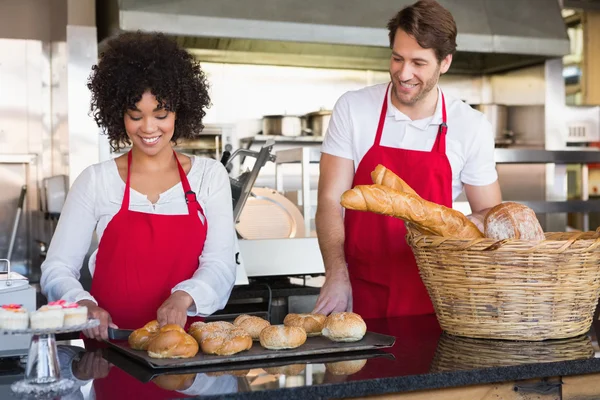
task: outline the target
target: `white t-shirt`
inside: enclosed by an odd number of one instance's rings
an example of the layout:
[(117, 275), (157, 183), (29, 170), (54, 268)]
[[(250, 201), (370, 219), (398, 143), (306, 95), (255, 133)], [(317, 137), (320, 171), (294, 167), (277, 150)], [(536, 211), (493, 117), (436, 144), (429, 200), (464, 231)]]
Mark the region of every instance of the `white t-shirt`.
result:
[[(100, 242), (108, 224), (120, 209), (126, 184), (121, 179), (114, 159), (87, 167), (75, 181), (70, 189), (45, 259), (42, 265), (41, 288), (50, 301), (64, 299), (71, 302), (87, 299), (95, 301), (89, 292), (85, 291), (79, 281), (81, 266), (90, 246), (94, 229)], [(233, 221), (232, 195), (227, 172), (223, 166), (215, 160), (195, 156), (191, 158), (192, 165), (187, 177), (191, 187), (194, 191), (208, 221), (208, 230), (203, 252), (199, 259), (199, 267), (191, 278), (180, 283), (172, 289), (187, 292), (195, 302), (188, 311), (189, 316), (207, 316), (224, 307), (228, 300), (236, 278), (235, 252), (237, 238)], [(160, 195), (154, 206), (145, 195), (130, 188), (130, 210), (143, 213), (176, 215), (187, 214), (188, 209), (180, 182)], [(93, 278), (95, 272), (97, 249), (91, 255), (88, 267)]]
[[(476, 186), (490, 185), (497, 180), (494, 157), (494, 137), (492, 126), (483, 114), (459, 100), (444, 94), (446, 106), (448, 131), (446, 137), (446, 151), (452, 170), (452, 188), (453, 200), (459, 196), (463, 188), (463, 183)], [(386, 83), (344, 93), (336, 103), (322, 147), (322, 152), (354, 161), (355, 171), (363, 157), (374, 143), (385, 92), (388, 84)], [(411, 150), (431, 151), (436, 139), (439, 126), (442, 122), (441, 91), (439, 90), (437, 106), (433, 116), (423, 119), (413, 121), (391, 104), (391, 89), (388, 95), (388, 108), (380, 145)]]

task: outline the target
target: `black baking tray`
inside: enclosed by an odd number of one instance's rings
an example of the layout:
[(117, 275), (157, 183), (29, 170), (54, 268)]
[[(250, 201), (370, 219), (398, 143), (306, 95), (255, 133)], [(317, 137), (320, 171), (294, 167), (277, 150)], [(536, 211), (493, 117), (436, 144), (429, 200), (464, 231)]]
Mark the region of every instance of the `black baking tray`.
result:
[(113, 348), (108, 348), (103, 350), (103, 356), (108, 362), (121, 369), (136, 379), (143, 383), (149, 382), (161, 375), (173, 375), (197, 373), (220, 375), (244, 376), (250, 370), (258, 368), (267, 369), (302, 364), (322, 364), (347, 361), (362, 360), (367, 360), (375, 358), (395, 359), (392, 354), (379, 350), (371, 350), (357, 351), (345, 353), (333, 353), (302, 357), (281, 358), (247, 361), (236, 363), (208, 364), (177, 368), (152, 368), (146, 365), (142, 365), (136, 360)]
[(193, 367), (210, 365), (235, 363), (283, 358), (293, 358), (338, 353), (379, 349), (391, 347), (395, 341), (395, 337), (367, 331), (365, 335), (360, 341), (352, 342), (334, 342), (322, 336), (309, 337), (303, 345), (295, 349), (279, 350), (269, 350), (262, 347), (256, 340), (251, 349), (229, 356), (206, 355), (200, 351), (195, 357), (183, 359), (157, 359), (149, 357), (146, 351), (132, 350), (126, 341), (107, 341), (110, 347), (152, 368), (163, 369)]

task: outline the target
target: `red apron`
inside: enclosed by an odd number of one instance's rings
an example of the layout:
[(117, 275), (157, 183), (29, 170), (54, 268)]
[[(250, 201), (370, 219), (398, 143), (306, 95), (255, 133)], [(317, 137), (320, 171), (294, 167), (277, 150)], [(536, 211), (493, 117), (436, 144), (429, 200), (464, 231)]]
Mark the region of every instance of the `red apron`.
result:
[[(430, 298), (422, 281), (411, 249), (405, 241), (406, 229), (402, 220), (389, 216), (384, 216), (368, 212), (345, 210), (345, 253), (353, 294), (353, 311), (365, 318), (376, 318), (412, 315), (430, 314), (434, 312)], [(352, 185), (372, 185), (371, 173), (378, 164), (382, 164), (406, 181), (419, 195), (425, 199), (448, 207), (452, 207), (452, 173), (450, 164), (446, 154), (446, 139), (447, 125), (445, 101), (442, 93), (442, 123), (439, 128), (436, 140), (431, 151), (419, 151), (381, 146), (381, 139), (387, 113), (389, 84), (384, 98), (374, 143), (359, 163)]]
[[(170, 295), (172, 288), (183, 281), (192, 277), (197, 270), (207, 234), (207, 220), (203, 224), (198, 214), (205, 215), (175, 154), (180, 177), (188, 208), (188, 213), (181, 215), (164, 215), (130, 211), (130, 173), (132, 156), (129, 151), (127, 179), (121, 209), (110, 221), (99, 244), (96, 261), (96, 269), (92, 280), (91, 293), (97, 301), (99, 306), (110, 314), (114, 323), (121, 329), (136, 329), (157, 318), (157, 310)], [(189, 324), (201, 318), (188, 318)]]

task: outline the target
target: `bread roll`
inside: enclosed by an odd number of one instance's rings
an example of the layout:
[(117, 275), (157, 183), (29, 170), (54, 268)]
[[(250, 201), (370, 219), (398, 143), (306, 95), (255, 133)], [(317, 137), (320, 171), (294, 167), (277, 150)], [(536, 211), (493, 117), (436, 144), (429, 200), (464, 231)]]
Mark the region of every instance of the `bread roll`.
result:
[(162, 327), (159, 331), (158, 335), (151, 340), (148, 349), (148, 355), (153, 358), (190, 358), (195, 356), (198, 352), (199, 348), (198, 344), (194, 338), (186, 333), (181, 327), (175, 324), (169, 324)]
[(153, 379), (152, 381), (159, 387), (166, 390), (177, 391), (185, 390), (189, 388), (193, 383), (197, 374), (163, 374), (165, 375), (160, 375)]
[(350, 375), (354, 374), (358, 372), (366, 365), (367, 361), (366, 359), (362, 359), (358, 360), (353, 360), (328, 363), (325, 364), (326, 370), (333, 375)]
[(196, 322), (190, 325), (188, 329), (188, 333), (200, 344), (204, 338), (205, 338), (210, 334), (217, 331), (225, 330), (229, 330), (235, 328), (233, 324), (223, 321), (216, 321), (208, 323), (200, 322)]
[(260, 334), (260, 343), (262, 347), (272, 350), (291, 349), (299, 347), (306, 342), (307, 336), (305, 330), (298, 327), (279, 325), (275, 325), (263, 329)]
[(388, 169), (382, 165), (378, 165), (375, 169), (371, 174), (371, 176), (373, 183), (384, 186), (389, 187), (398, 191), (413, 194), (418, 195), (407, 183), (398, 176)]
[(226, 329), (216, 330), (207, 334), (205, 338), (199, 343), (203, 353), (223, 356), (226, 355), (232, 355), (250, 349), (253, 343), (251, 336), (247, 332), (240, 328), (235, 327), (231, 329)]
[(262, 318), (256, 316), (244, 315), (246, 314), (238, 316), (233, 323), (236, 327), (238, 327), (246, 331), (252, 338), (254, 340), (258, 341), (260, 333), (263, 329), (271, 325), (269, 322)]
[(308, 337), (321, 335), (326, 316), (321, 314), (292, 314), (294, 313), (286, 315), (283, 322), (285, 326), (294, 326), (302, 328), (306, 331)]
[(333, 341), (340, 342), (354, 342), (362, 339), (366, 332), (366, 325), (361, 316), (355, 313), (347, 312), (343, 312), (339, 313), (333, 313), (328, 316), (323, 327), (322, 334)]
[(345, 192), (342, 196), (341, 202), (342, 206), (348, 209), (362, 211), (367, 211), (396, 217), (415, 224), (425, 230), (439, 236), (466, 239), (482, 238), (483, 235), (476, 226), (461, 213), (457, 211), (435, 203), (427, 201), (416, 195), (408, 193), (404, 193), (382, 185), (357, 185), (352, 189)]
[(289, 365), (274, 367), (265, 368), (264, 371), (271, 375), (276, 375), (295, 376), (301, 374), (305, 370), (306, 366), (305, 364), (293, 364)]
[(541, 241), (546, 239), (542, 228), (536, 216), (534, 211), (525, 205), (513, 202), (505, 202), (494, 207), (485, 215), (484, 224), (485, 236), (489, 238), (498, 240), (511, 239), (519, 239), (533, 241)]
[(158, 321), (154, 320), (149, 322), (143, 327), (133, 331), (128, 338), (128, 342), (131, 348), (135, 350), (147, 350), (150, 342), (159, 332), (159, 325)]

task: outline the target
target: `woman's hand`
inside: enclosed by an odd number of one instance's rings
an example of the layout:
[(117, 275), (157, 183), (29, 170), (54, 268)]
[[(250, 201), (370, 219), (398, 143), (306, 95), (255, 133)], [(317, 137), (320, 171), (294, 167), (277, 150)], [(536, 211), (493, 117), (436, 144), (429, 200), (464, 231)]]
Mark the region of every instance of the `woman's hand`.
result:
[(80, 380), (99, 379), (104, 378), (108, 375), (109, 371), (112, 366), (109, 362), (102, 357), (102, 352), (99, 348), (98, 350), (84, 353), (80, 360), (73, 362), (73, 375)]
[(112, 321), (110, 314), (105, 310), (101, 308), (92, 301), (90, 300), (82, 300), (77, 303), (82, 306), (86, 306), (88, 310), (88, 318), (99, 319), (100, 321), (100, 325), (94, 328), (87, 329), (83, 331), (85, 336), (91, 339), (95, 339), (99, 341), (108, 339), (108, 327), (114, 328), (118, 328)]
[(161, 327), (168, 324), (177, 324), (183, 328), (187, 320), (187, 312), (189, 308), (193, 303), (193, 300), (191, 296), (185, 292), (178, 290), (171, 294), (171, 295), (161, 306), (157, 311), (157, 320)]

